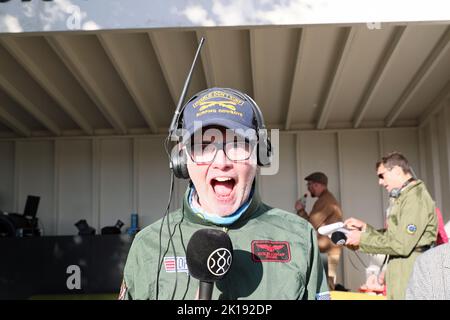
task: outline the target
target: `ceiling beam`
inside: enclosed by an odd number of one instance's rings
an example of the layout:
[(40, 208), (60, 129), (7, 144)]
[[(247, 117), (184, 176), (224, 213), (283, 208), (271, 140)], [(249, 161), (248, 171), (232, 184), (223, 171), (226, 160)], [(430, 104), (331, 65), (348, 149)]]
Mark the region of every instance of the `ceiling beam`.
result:
[(71, 49), (66, 37), (57, 35), (49, 37), (45, 37), (47, 41), (66, 66), (72, 73), (89, 96), (110, 123), (117, 133), (122, 134), (126, 134), (127, 130), (126, 126), (118, 113), (113, 107), (113, 103), (106, 92), (105, 92), (97, 85), (97, 81), (92, 73), (83, 63), (74, 50)]
[(419, 127), (422, 127), (427, 124), (430, 119), (444, 107), (444, 103), (449, 97), (450, 99), (450, 80), (449, 80), (442, 90), (441, 90), (437, 96), (430, 104), (423, 113), (419, 119)]
[(213, 36), (209, 37), (206, 30), (196, 30), (196, 36), (199, 43), (202, 37), (206, 40), (205, 41), (204, 45), (201, 51), (201, 59), (207, 86), (209, 88), (217, 86), (216, 73), (213, 65), (213, 61), (211, 49), (212, 48)]
[(391, 111), (385, 120), (386, 126), (391, 127), (401, 113), (420, 87), (425, 82), (427, 78), (434, 69), (438, 63), (445, 55), (445, 53), (450, 46), (450, 27), (448, 27), (445, 33), (439, 40), (437, 44), (433, 49), (417, 72), (415, 74), (405, 90), (403, 92), (400, 98)]
[(86, 118), (79, 112), (75, 105), (74, 105), (66, 98), (64, 93), (60, 91), (57, 85), (48, 77), (42, 64), (37, 61), (33, 60), (13, 38), (9, 37), (5, 37), (0, 40), (2, 44), (10, 53), (30, 74), (47, 92), (72, 119), (86, 134), (93, 135), (93, 129)]
[(149, 104), (142, 92), (142, 84), (139, 83), (129, 67), (123, 61), (127, 61), (121, 57), (118, 49), (117, 48), (118, 44), (112, 38), (106, 34), (98, 34), (97, 37), (104, 50), (125, 86), (128, 90), (135, 103), (146, 122), (152, 133), (158, 133), (158, 128), (154, 120), (152, 113), (149, 108)]
[(322, 129), (326, 128), (329, 117), (340, 81), (342, 74), (344, 69), (354, 40), (357, 34), (357, 28), (351, 26), (346, 34), (345, 43), (340, 53), (339, 52), (338, 62), (331, 76), (332, 80), (326, 95), (325, 101), (322, 107), (318, 120), (316, 128), (318, 129)]
[(169, 56), (167, 51), (162, 45), (163, 40), (164, 42), (164, 37), (160, 33), (156, 32), (148, 32), (148, 35), (157, 58), (163, 74), (164, 78), (166, 82), (172, 99), (174, 103), (174, 106), (178, 106), (179, 92), (182, 91), (177, 89), (176, 81), (174, 77), (167, 67), (168, 63), (165, 57)]
[(405, 35), (410, 29), (408, 26), (399, 26), (394, 32), (393, 39), (388, 46), (383, 55), (379, 63), (376, 68), (376, 70), (369, 83), (368, 87), (365, 91), (363, 98), (362, 98), (353, 121), (353, 128), (357, 128), (360, 126), (363, 119), (366, 113), (372, 105), (373, 100), (381, 85), (386, 78), (388, 72), (393, 64), (395, 59), (399, 53), (399, 45)]
[(31, 131), (28, 127), (15, 117), (12, 115), (2, 107), (0, 105), (0, 121), (3, 123), (19, 135), (21, 136), (30, 137), (31, 135)]
[(295, 89), (301, 87), (300, 78), (302, 71), (305, 66), (305, 59), (303, 59), (305, 51), (305, 46), (306, 40), (308, 36), (308, 30), (305, 26), (299, 33), (297, 53), (297, 58), (295, 64), (292, 83), (289, 100), (287, 114), (286, 112), (285, 126), (284, 124), (285, 130), (290, 130), (291, 126), (292, 118), (292, 111), (295, 107), (293, 100)]
[(40, 109), (40, 108), (31, 101), (24, 95), (20, 89), (16, 88), (13, 84), (9, 82), (8, 78), (4, 74), (0, 73), (0, 85), (7, 94), (15, 100), (27, 111), (53, 134), (59, 136), (61, 135), (61, 131), (57, 124), (44, 113)]

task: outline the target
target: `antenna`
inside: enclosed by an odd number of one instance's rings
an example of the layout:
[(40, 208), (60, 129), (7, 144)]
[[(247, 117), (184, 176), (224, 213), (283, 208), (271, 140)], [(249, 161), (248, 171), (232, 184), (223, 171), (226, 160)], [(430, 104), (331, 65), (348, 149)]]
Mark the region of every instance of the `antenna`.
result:
[(205, 40), (204, 37), (202, 37), (199, 44), (192, 64), (188, 74), (182, 91), (176, 108), (175, 113), (169, 128), (169, 137), (171, 137), (176, 129), (177, 129), (175, 126), (178, 122), (179, 117), (181, 113), (181, 109), (189, 86), (194, 68), (202, 47)]

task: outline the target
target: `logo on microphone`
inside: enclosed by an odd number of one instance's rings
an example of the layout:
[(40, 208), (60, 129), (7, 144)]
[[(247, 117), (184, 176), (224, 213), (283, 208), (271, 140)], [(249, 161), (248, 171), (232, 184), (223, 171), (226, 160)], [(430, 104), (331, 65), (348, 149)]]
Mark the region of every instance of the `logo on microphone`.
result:
[(208, 270), (215, 276), (221, 276), (225, 275), (228, 271), (231, 265), (232, 261), (232, 254), (228, 249), (224, 248), (219, 248), (212, 252), (208, 258), (207, 263)]

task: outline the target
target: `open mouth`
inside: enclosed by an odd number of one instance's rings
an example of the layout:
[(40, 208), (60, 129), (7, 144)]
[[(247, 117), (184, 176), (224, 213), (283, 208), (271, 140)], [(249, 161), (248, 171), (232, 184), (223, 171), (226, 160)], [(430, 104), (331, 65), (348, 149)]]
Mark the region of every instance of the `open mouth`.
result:
[(230, 196), (236, 184), (236, 180), (230, 177), (216, 177), (211, 180), (211, 185), (215, 193), (218, 198), (226, 198)]

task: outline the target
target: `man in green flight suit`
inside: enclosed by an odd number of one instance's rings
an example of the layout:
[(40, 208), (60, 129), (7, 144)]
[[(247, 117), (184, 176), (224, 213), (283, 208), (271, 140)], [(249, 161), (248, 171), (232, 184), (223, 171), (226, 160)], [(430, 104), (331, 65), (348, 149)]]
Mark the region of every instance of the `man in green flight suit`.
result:
[(260, 109), (249, 96), (233, 89), (223, 88), (211, 88), (196, 94), (183, 106), (180, 119), (176, 121), (177, 127), (186, 131), (171, 158), (173, 172), (176, 176), (191, 179), (182, 203), (182, 208), (168, 215), (163, 228), (162, 219), (145, 228), (136, 235), (128, 255), (119, 299), (196, 299), (198, 295), (198, 281), (191, 279), (186, 262), (186, 246), (193, 233), (204, 228), (223, 230), (229, 235), (233, 245), (233, 260), (230, 270), (224, 278), (215, 283), (211, 299), (330, 299), (327, 282), (321, 260), (314, 228), (305, 220), (292, 213), (268, 206), (261, 201), (256, 186), (257, 167), (268, 163), (271, 148)]
[(390, 204), (387, 210), (386, 228), (378, 231), (364, 222), (354, 218), (347, 219), (344, 223), (347, 228), (352, 229), (347, 235), (346, 246), (352, 249), (359, 249), (364, 252), (374, 254), (383, 254), (388, 255), (386, 276), (387, 299), (404, 299), (408, 282), (415, 261), (418, 255), (432, 247), (436, 241), (437, 233), (437, 218), (435, 210), (435, 205), (423, 182), (415, 178), (407, 159), (401, 153), (392, 152), (381, 159), (376, 165), (377, 175), (379, 179), (379, 184), (389, 192)]

